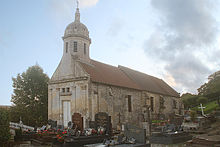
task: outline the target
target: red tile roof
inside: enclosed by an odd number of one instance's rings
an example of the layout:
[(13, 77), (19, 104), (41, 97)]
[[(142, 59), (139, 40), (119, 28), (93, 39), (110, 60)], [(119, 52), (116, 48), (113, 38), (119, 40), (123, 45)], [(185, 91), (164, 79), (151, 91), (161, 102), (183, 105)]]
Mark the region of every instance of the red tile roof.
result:
[(114, 66), (109, 65), (93, 60), (91, 60), (91, 65), (84, 63), (81, 62), (81, 64), (85, 71), (90, 75), (90, 79), (94, 82), (103, 83), (105, 84), (118, 86), (123, 87), (140, 90), (140, 87), (135, 83), (122, 71), (118, 68)]
[(119, 66), (120, 69), (140, 87), (142, 88), (140, 89), (147, 91), (164, 95), (174, 96), (175, 97), (179, 97), (179, 94), (172, 88), (166, 83), (161, 79), (159, 79), (157, 78), (138, 71), (133, 70), (129, 68), (121, 66)]
[(105, 84), (123, 87), (140, 90), (151, 92), (163, 95), (173, 96), (175, 97), (179, 97), (179, 94), (167, 84), (162, 80), (152, 76), (131, 69), (126, 67), (121, 66), (117, 67), (106, 64), (93, 60), (91, 60), (91, 64), (88, 64), (80, 62), (85, 71), (90, 75), (90, 77), (91, 81)]

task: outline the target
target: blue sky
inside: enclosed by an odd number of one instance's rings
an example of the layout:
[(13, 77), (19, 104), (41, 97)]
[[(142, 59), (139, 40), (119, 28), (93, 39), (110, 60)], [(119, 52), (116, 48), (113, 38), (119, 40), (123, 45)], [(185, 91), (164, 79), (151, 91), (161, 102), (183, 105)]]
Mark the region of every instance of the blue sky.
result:
[[(88, 27), (92, 41), (90, 48), (90, 58), (115, 66), (122, 65), (135, 69), (157, 77), (162, 79), (168, 83), (180, 93), (187, 92), (191, 92), (195, 93), (197, 88), (207, 80), (207, 76), (220, 69), (219, 63), (220, 47), (219, 23), (220, 19), (219, 13), (220, 3), (214, 0), (145, 0), (79, 0), (80, 4), (81, 22)], [(9, 105), (12, 92), (12, 77), (16, 77), (17, 74), (23, 72), (31, 65), (39, 64), (50, 77), (57, 67), (62, 56), (63, 43), (62, 38), (66, 26), (74, 20), (74, 16), (76, 5), (75, 0), (18, 0), (0, 0), (0, 70), (0, 105)]]

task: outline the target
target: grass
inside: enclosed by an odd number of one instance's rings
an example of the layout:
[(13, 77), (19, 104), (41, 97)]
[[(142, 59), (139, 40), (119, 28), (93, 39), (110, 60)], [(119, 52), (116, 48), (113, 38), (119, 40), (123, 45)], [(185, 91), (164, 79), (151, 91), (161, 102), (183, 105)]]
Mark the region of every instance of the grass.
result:
[[(203, 106), (207, 108), (204, 109), (204, 113), (207, 114), (212, 112), (213, 110), (218, 109), (220, 108), (217, 102), (218, 101), (211, 101), (213, 102), (209, 102), (203, 105)], [(192, 108), (192, 110), (199, 111), (201, 111), (201, 109), (197, 107), (200, 107), (200, 105), (197, 106)]]

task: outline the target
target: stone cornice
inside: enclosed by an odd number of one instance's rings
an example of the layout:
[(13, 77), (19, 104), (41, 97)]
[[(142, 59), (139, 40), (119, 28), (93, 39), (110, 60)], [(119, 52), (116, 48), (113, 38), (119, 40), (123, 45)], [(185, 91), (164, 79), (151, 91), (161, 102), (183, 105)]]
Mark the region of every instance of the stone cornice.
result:
[(91, 44), (91, 38), (88, 37), (80, 34), (75, 34), (73, 35), (66, 35), (62, 37), (63, 39), (63, 40), (69, 37), (80, 37), (85, 39), (89, 41), (90, 41)]
[(88, 77), (76, 77), (74, 78), (65, 79), (59, 80), (49, 81), (48, 85), (49, 84), (50, 85), (64, 83), (69, 82), (80, 81), (84, 80), (82, 81), (87, 80), (88, 80)]

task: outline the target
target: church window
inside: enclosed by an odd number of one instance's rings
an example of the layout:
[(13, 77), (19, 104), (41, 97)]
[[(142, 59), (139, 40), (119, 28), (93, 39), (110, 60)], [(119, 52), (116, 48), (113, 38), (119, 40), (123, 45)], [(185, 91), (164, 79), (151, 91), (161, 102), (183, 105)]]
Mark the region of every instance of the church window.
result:
[(151, 96), (150, 101), (151, 111), (154, 111), (154, 98), (152, 97)]
[(131, 99), (131, 95), (128, 95), (128, 112), (132, 112), (132, 106)]
[(68, 51), (68, 42), (66, 42), (66, 54)]
[(77, 43), (78, 42), (74, 41), (74, 52), (77, 52)]
[(173, 108), (176, 109), (177, 108), (177, 104), (176, 100), (173, 100)]
[(86, 43), (84, 43), (84, 54), (86, 54)]
[(65, 93), (65, 88), (62, 88), (62, 93)]
[(70, 92), (70, 88), (68, 86), (66, 89), (66, 92)]

